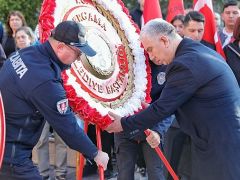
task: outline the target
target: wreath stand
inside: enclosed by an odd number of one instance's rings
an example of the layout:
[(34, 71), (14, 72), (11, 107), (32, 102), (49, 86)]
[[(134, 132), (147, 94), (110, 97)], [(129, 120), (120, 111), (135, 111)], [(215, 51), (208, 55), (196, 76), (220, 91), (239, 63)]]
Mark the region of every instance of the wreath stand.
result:
[[(82, 180), (84, 165), (84, 158), (82, 154), (78, 152), (77, 154), (76, 169), (76, 180)], [(98, 150), (102, 150), (101, 134), (101, 130), (99, 126), (95, 124), (96, 130), (97, 146)], [(99, 166), (98, 165), (99, 178), (100, 180), (104, 180), (104, 171), (103, 167)], [(89, 122), (85, 121), (84, 122), (84, 132), (87, 134)]]

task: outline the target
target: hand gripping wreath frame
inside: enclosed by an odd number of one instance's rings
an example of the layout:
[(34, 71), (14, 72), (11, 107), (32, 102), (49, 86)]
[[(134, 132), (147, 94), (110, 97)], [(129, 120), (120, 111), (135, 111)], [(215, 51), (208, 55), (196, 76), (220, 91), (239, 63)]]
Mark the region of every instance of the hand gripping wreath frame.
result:
[[(139, 30), (135, 23), (130, 19), (128, 11), (120, 0), (71, 0), (67, 1), (61, 0), (45, 0), (42, 5), (39, 21), (40, 38), (43, 43), (48, 38), (52, 29), (60, 22), (66, 20), (72, 20), (79, 21), (87, 27), (91, 22), (85, 23), (86, 19), (95, 22), (104, 30), (113, 28), (116, 29), (111, 32), (120, 38), (114, 40), (119, 42), (115, 46), (113, 41), (109, 40), (106, 44), (102, 44), (106, 48), (111, 47), (109, 52), (113, 54), (117, 53), (116, 60), (108, 62), (108, 67), (102, 67), (97, 64), (91, 63), (90, 57), (81, 57), (81, 61), (75, 61), (72, 66), (71, 70), (66, 71), (61, 75), (64, 81), (64, 85), (70, 105), (75, 112), (85, 121), (83, 129), (87, 132), (88, 123), (92, 123), (96, 125), (97, 146), (101, 150), (101, 142), (100, 129), (104, 129), (111, 121), (110, 117), (106, 113), (111, 110), (124, 116), (134, 113), (142, 109), (141, 101), (151, 102), (150, 93), (151, 82), (150, 71), (147, 57), (144, 52), (139, 40)], [(88, 31), (99, 35), (97, 36), (88, 36), (89, 43), (94, 47), (95, 44), (91, 44), (91, 40), (94, 41), (98, 40), (103, 41), (114, 38), (100, 33), (93, 28), (88, 29)], [(77, 161), (77, 179), (81, 179), (84, 161), (82, 154)], [(101, 91), (97, 92), (91, 87), (86, 86), (94, 81), (94, 76), (101, 77), (98, 83)], [(83, 75), (80, 79), (78, 74), (83, 74), (84, 69), (93, 74), (88, 74), (93, 80), (88, 84), (84, 80)], [(120, 81), (113, 83), (110, 87), (112, 80), (107, 80), (112, 74), (114, 79), (120, 79)], [(115, 73), (114, 68), (119, 70), (120, 74), (126, 74), (123, 76), (114, 76)], [(99, 171), (100, 179), (104, 179), (103, 170), (100, 166)], [(159, 156), (165, 158), (159, 149), (156, 150)], [(100, 46), (96, 47), (97, 53), (104, 55), (101, 51), (99, 53)], [(127, 62), (120, 64), (120, 59), (125, 59)], [(111, 91), (111, 90), (121, 85), (124, 87)], [(103, 88), (107, 89), (105, 95)], [(106, 83), (110, 86), (103, 87)], [(95, 62), (100, 59), (96, 59), (91, 62)], [(110, 23), (103, 23), (107, 20)], [(102, 15), (103, 19), (98, 19)], [(120, 84), (123, 82), (125, 77), (125, 83)], [(103, 93), (102, 97), (99, 92)]]

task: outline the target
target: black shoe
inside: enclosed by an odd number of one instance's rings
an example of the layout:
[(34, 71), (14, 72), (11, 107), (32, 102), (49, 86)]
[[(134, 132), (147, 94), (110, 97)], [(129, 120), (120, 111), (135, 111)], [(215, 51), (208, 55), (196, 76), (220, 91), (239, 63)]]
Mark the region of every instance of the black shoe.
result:
[(48, 176), (42, 176), (43, 180), (50, 180), (50, 177)]
[(86, 164), (83, 170), (83, 177), (86, 177), (96, 173), (97, 171), (97, 167), (94, 163), (93, 165)]
[(140, 173), (142, 177), (146, 177), (146, 168), (139, 168), (139, 173)]
[(59, 175), (61, 176), (57, 176), (56, 175), (55, 180), (66, 180), (66, 175)]
[(115, 177), (119, 174), (118, 173), (113, 171), (114, 170), (110, 170), (106, 169), (108, 170), (104, 171), (104, 176), (106, 179), (110, 179)]

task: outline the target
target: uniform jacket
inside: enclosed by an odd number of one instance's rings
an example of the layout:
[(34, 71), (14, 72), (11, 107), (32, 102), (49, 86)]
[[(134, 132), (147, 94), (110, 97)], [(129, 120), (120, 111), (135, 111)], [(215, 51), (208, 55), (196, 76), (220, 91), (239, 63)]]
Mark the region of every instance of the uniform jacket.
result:
[(166, 72), (166, 83), (159, 99), (152, 104), (149, 108), (135, 115), (122, 119), (121, 121), (124, 131), (128, 132), (150, 128), (163, 119), (174, 113), (179, 123), (182, 130), (191, 137), (193, 145), (192, 152), (192, 175), (191, 180), (238, 180), (240, 176), (240, 120), (240, 91), (235, 77), (229, 66), (223, 60), (220, 55), (201, 44), (190, 39), (183, 39), (179, 45), (176, 52), (175, 57), (172, 63), (168, 65)]
[(33, 148), (37, 143), (46, 119), (70, 148), (80, 151), (86, 156), (91, 159), (93, 159), (97, 153), (97, 148), (88, 138), (83, 131), (78, 125), (76, 121), (73, 113), (70, 109), (66, 97), (65, 91), (62, 84), (61, 73), (67, 66), (61, 63), (55, 54), (49, 42), (48, 41), (42, 45), (32, 46), (18, 51), (11, 56), (4, 64), (0, 72), (0, 87), (3, 99), (6, 117), (6, 145), (4, 159), (5, 162), (15, 164), (23, 163), (31, 159), (31, 153)]
[[(150, 61), (151, 72), (151, 76), (152, 84), (150, 96), (151, 96), (153, 102), (158, 99), (158, 98), (160, 95), (165, 83), (165, 76), (166, 66), (158, 66), (153, 63)], [(157, 132), (162, 136), (167, 130), (170, 126), (173, 120), (173, 117), (171, 116), (167, 118), (161, 123), (156, 124), (152, 129), (153, 130)], [(140, 4), (138, 3), (136, 7), (132, 10), (130, 12), (130, 16), (131, 14), (133, 20), (138, 26), (141, 30), (142, 22), (142, 14), (143, 14), (140, 8)], [(140, 140), (144, 140), (146, 139), (146, 135), (142, 132), (136, 131), (134, 131), (130, 133), (130, 139)]]
[[(165, 74), (166, 68), (168, 66), (161, 65), (163, 66), (158, 66), (153, 63), (150, 60), (151, 74), (151, 81), (152, 85), (150, 95), (152, 100), (151, 103), (152, 103), (158, 99), (160, 95), (165, 84), (166, 76), (166, 72)], [(169, 116), (162, 121), (154, 125), (151, 129), (152, 130), (156, 131), (162, 137), (163, 137), (165, 133), (171, 125), (171, 124), (174, 119), (174, 117), (173, 116)], [(133, 131), (129, 133), (131, 134), (125, 134), (128, 138), (133, 139), (139, 141), (144, 141), (146, 140), (146, 136), (144, 132), (136, 130), (137, 131)]]

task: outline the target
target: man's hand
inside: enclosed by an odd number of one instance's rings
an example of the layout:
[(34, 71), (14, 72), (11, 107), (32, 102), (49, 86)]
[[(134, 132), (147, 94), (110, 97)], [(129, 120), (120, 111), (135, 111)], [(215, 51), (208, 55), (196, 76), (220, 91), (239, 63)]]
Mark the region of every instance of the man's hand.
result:
[(105, 171), (107, 168), (107, 166), (109, 158), (108, 154), (100, 150), (98, 150), (98, 153), (94, 159), (94, 160), (98, 166), (102, 166)]
[(123, 129), (121, 123), (121, 119), (122, 117), (112, 112), (108, 112), (109, 116), (111, 117), (113, 121), (108, 127), (103, 130), (105, 130), (110, 133), (115, 132), (119, 132), (123, 131)]
[(155, 148), (159, 146), (160, 142), (160, 135), (156, 132), (149, 129), (148, 130), (150, 133), (147, 137), (146, 139), (149, 145), (153, 148)]

